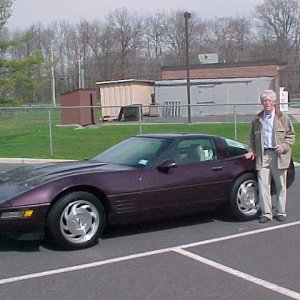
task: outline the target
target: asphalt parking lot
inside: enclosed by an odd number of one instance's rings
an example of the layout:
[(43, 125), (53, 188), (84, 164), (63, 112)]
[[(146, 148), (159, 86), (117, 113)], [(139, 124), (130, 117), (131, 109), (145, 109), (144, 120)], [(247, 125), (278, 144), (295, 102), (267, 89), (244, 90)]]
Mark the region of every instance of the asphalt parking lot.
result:
[(24, 242), (12, 240), (0, 235), (0, 298), (5, 300), (40, 299), (103, 299), (108, 300), (151, 299), (245, 299), (300, 299), (300, 260), (299, 256), (300, 242), (299, 236), (300, 220), (300, 203), (299, 199), (300, 187), (299, 170), (297, 170), (296, 179), (293, 185), (288, 191), (288, 218), (286, 223), (280, 223), (275, 220), (265, 224), (259, 224), (257, 220), (249, 222), (235, 222), (218, 213), (183, 218), (152, 223), (107, 228), (103, 237), (95, 247), (79, 251), (59, 251), (46, 242)]

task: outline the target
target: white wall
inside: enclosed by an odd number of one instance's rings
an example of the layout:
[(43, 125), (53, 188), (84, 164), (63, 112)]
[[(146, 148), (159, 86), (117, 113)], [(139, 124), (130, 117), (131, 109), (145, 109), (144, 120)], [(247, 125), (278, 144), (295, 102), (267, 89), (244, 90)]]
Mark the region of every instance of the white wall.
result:
[[(238, 114), (254, 114), (261, 108), (259, 100), (260, 93), (265, 89), (274, 89), (275, 83), (274, 78), (268, 77), (260, 77), (258, 78), (249, 78), (219, 79), (191, 80), (191, 97), (190, 102), (192, 106), (191, 110), (192, 116), (207, 115), (230, 114), (233, 112), (233, 104), (243, 104), (234, 106)], [(155, 94), (156, 104), (165, 105), (167, 101), (179, 101), (183, 105), (187, 105), (187, 89), (185, 80), (174, 80), (170, 81), (159, 81), (155, 82)], [(181, 116), (187, 116), (187, 110), (184, 106), (181, 110)], [(256, 103), (258, 105), (252, 105)]]

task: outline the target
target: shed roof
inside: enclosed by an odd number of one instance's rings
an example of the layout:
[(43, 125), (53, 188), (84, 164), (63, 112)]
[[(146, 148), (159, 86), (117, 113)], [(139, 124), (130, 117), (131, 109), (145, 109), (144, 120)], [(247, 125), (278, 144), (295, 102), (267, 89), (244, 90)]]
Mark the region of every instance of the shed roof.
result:
[(96, 85), (108, 85), (123, 84), (134, 83), (143, 84), (154, 85), (155, 82), (150, 80), (146, 80), (128, 79), (124, 79), (122, 80), (118, 80), (106, 81), (102, 81), (96, 82)]

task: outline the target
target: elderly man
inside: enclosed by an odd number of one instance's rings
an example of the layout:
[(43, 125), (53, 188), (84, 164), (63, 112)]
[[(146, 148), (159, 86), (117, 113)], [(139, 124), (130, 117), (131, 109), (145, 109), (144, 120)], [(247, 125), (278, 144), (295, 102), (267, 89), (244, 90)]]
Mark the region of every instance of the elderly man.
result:
[(266, 90), (261, 94), (260, 99), (263, 109), (256, 117), (252, 123), (250, 135), (250, 151), (244, 156), (248, 159), (256, 159), (256, 168), (258, 172), (259, 198), (261, 209), (260, 223), (265, 223), (273, 218), (271, 191), (271, 178), (273, 177), (277, 194), (276, 197), (274, 216), (278, 221), (283, 222), (286, 220), (286, 182), (287, 170), (289, 166), (291, 158), (291, 147), (295, 140), (295, 132), (291, 121), (288, 116), (282, 113), (276, 106), (276, 95), (274, 91), (270, 90)]

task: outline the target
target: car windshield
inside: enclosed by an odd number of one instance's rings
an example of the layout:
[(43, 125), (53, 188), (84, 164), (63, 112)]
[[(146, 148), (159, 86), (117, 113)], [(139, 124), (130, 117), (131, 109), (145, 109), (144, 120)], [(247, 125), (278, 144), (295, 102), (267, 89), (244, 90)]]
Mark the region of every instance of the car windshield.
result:
[(134, 167), (149, 166), (155, 159), (159, 157), (162, 152), (172, 143), (172, 140), (166, 139), (155, 138), (147, 137), (132, 137), (118, 144), (98, 155), (92, 159), (101, 162), (111, 163), (121, 165), (131, 166)]

